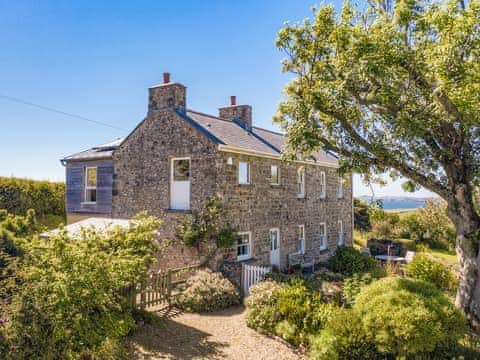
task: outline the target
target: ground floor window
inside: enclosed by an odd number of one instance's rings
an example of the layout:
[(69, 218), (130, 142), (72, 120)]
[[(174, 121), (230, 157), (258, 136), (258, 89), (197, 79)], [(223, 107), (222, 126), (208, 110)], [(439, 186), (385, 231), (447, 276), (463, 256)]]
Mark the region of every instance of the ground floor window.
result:
[(338, 245), (344, 246), (344, 235), (343, 222), (344, 221), (340, 220), (338, 222)]
[(325, 250), (327, 247), (327, 236), (326, 227), (326, 223), (320, 223), (320, 228), (319, 232), (320, 236), (319, 235), (320, 241), (320, 250)]
[(298, 228), (298, 233), (297, 248), (297, 252), (302, 254), (305, 253), (305, 226), (303, 225), (299, 225)]
[(249, 232), (241, 232), (237, 234), (237, 260), (243, 260), (247, 259), (251, 257), (251, 233)]

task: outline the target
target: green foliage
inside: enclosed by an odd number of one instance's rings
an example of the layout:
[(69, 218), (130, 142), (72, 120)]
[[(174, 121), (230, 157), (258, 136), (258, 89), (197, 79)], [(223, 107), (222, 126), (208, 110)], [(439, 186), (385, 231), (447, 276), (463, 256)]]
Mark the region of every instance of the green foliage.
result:
[(221, 310), (240, 303), (240, 296), (239, 292), (229, 280), (223, 277), (221, 273), (211, 271), (212, 270), (201, 270), (187, 280), (185, 286), (172, 298), (172, 304), (181, 309), (192, 312), (197, 312)]
[(456, 279), (451, 270), (439, 262), (432, 259), (428, 256), (424, 254), (417, 254), (409, 264), (405, 268), (406, 275), (412, 278), (429, 282), (430, 283), (443, 290), (449, 290), (451, 291), (456, 289)]
[(365, 274), (361, 275), (355, 273), (352, 277), (345, 279), (343, 289), (342, 298), (345, 305), (350, 307), (354, 305), (355, 298), (363, 287), (373, 282), (374, 278), (369, 274)]
[(198, 248), (199, 249), (202, 243), (207, 243), (213, 239), (217, 248), (227, 248), (232, 246), (236, 241), (236, 231), (228, 225), (223, 226), (219, 225), (223, 214), (223, 210), (216, 197), (210, 197), (205, 208), (200, 211), (196, 211), (192, 214), (192, 218), (181, 222), (177, 229), (177, 236), (184, 245)]
[(364, 231), (369, 231), (371, 228), (370, 218), (369, 211), (369, 206), (367, 202), (356, 198), (354, 198), (354, 224), (355, 230)]
[(357, 313), (351, 310), (338, 308), (328, 321), (324, 330), (317, 336), (312, 341), (309, 358), (317, 360), (347, 360), (380, 359), (382, 358), (378, 352), (372, 336), (366, 332), (362, 324), (362, 320)]
[(343, 274), (347, 276), (351, 276), (356, 273), (362, 273), (374, 271), (378, 266), (375, 260), (371, 257), (369, 255), (360, 253), (359, 251), (352, 247), (338, 247), (335, 252), (335, 254), (328, 259), (328, 265), (330, 269), (334, 272)]
[(323, 303), (319, 292), (313, 291), (307, 287), (303, 280), (297, 278), (293, 278), (287, 283), (277, 283), (271, 280), (264, 281), (254, 286), (250, 290), (250, 296), (246, 299), (247, 313), (247, 325), (263, 332), (277, 334), (294, 345), (298, 345), (302, 343), (308, 343), (311, 335), (316, 334), (324, 327), (331, 314), (335, 311), (336, 307), (333, 303), (327, 304)]
[(65, 217), (65, 184), (45, 181), (37, 181), (24, 179), (0, 177), (0, 209), (5, 209), (8, 213), (20, 215), (26, 215), (29, 209), (34, 209), (37, 216), (42, 217), (46, 215), (57, 215)]
[(9, 313), (8, 335), (13, 348), (9, 355), (12, 359), (35, 358), (75, 358), (92, 355), (97, 351), (105, 354), (117, 348), (118, 340), (129, 332), (134, 324), (131, 311), (119, 291), (123, 288), (137, 283), (144, 275), (154, 260), (153, 254), (160, 249), (154, 236), (161, 222), (155, 218), (147, 217), (143, 214), (133, 218), (128, 228), (117, 227), (106, 232), (97, 232), (92, 228), (83, 230), (80, 238), (71, 239), (64, 230), (47, 241), (34, 237), (23, 245), (24, 251), (22, 270), (22, 287), (14, 297)]
[(272, 280), (265, 280), (249, 288), (249, 296), (245, 299), (245, 304), (247, 308), (246, 321), (248, 326), (256, 330), (268, 333), (275, 333), (276, 326), (281, 320), (281, 316), (277, 305), (279, 293), (285, 285)]
[(455, 229), (451, 221), (446, 214), (446, 202), (437, 200), (435, 201), (427, 201), (424, 207), (419, 209), (412, 214), (408, 214), (401, 219), (398, 225), (400, 234), (404, 237), (408, 237), (418, 243), (426, 244), (430, 247), (434, 248), (450, 250), (454, 249), (455, 245), (456, 234)]
[(434, 286), (426, 282), (397, 278), (387, 278), (375, 282), (363, 288), (356, 297), (353, 309), (358, 313), (368, 338), (373, 339), (379, 352), (383, 354), (404, 357), (427, 357), (434, 352), (441, 352), (455, 347), (459, 339), (465, 332), (465, 320), (460, 311)]

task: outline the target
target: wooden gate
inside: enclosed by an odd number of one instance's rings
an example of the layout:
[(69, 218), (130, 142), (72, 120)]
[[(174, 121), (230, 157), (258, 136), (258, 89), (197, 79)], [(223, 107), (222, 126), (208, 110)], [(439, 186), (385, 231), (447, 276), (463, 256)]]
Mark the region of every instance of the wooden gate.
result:
[(173, 288), (179, 284), (185, 282), (188, 277), (198, 270), (199, 265), (194, 265), (192, 266), (168, 270), (167, 272), (149, 273), (144, 280), (131, 287), (122, 289), (120, 294), (127, 298), (130, 305), (134, 308), (144, 309), (164, 304), (167, 305), (169, 304)]
[(241, 279), (243, 294), (245, 297), (249, 295), (249, 288), (254, 285), (261, 281), (265, 276), (265, 275), (271, 271), (271, 268), (267, 266), (258, 266), (252, 265), (242, 264), (242, 277)]

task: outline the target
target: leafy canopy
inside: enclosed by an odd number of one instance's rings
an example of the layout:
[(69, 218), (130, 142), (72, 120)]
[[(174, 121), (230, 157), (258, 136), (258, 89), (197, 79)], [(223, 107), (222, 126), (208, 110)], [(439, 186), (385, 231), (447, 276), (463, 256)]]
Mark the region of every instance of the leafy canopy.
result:
[(411, 0), (387, 1), (372, 0), (362, 10), (347, 1), (338, 16), (332, 6), (324, 6), (314, 12), (314, 19), (297, 24), (288, 24), (278, 33), (277, 46), (288, 54), (283, 69), (296, 77), (285, 87), (286, 99), (280, 105), (276, 120), (286, 129), (290, 156), (305, 156), (324, 148), (340, 155), (341, 171), (354, 171), (364, 174), (367, 180), (375, 179), (375, 174), (389, 173), (394, 179), (401, 175), (410, 179), (405, 185), (405, 189), (412, 190), (421, 185), (447, 198), (451, 195), (450, 189), (457, 183), (478, 184), (480, 169), (480, 28), (479, 24), (480, 0), (472, 0), (467, 4), (457, 1), (437, 2)]

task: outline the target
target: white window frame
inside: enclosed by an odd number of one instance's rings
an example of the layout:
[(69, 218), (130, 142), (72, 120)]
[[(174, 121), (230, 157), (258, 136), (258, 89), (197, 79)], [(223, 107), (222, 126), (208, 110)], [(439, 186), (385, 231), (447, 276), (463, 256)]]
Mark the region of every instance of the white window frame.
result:
[[(238, 170), (238, 183), (241, 185), (249, 185), (251, 182), (251, 178), (250, 163), (246, 161), (239, 161)], [(247, 181), (242, 183), (240, 174), (241, 168), (241, 164), (246, 164), (247, 176), (246, 175)]]
[[(270, 177), (270, 181), (271, 185), (280, 185), (280, 167), (277, 165), (271, 165)], [(278, 181), (274, 182), (272, 176), (273, 176), (272, 172), (273, 168), (276, 168), (277, 180)]]
[[(98, 167), (96, 166), (87, 166), (86, 168), (85, 166), (84, 179), (84, 199), (83, 203), (86, 204), (96, 204), (97, 201), (91, 201), (87, 200), (87, 195), (88, 191), (93, 190), (95, 190), (96, 194), (95, 197), (97, 200), (97, 196), (98, 174)], [(95, 186), (89, 185), (88, 184), (88, 172), (90, 169), (94, 169), (96, 173), (96, 181)]]
[[(326, 250), (328, 246), (327, 243), (327, 226), (325, 222), (321, 222), (319, 225), (321, 230), (323, 226), (324, 232), (323, 236), (322, 234), (323, 233), (319, 232), (319, 240), (320, 250)], [(323, 237), (323, 240), (322, 238)]]
[(337, 198), (339, 199), (343, 199), (344, 197), (344, 183), (343, 185), (344, 178), (340, 176), (338, 177), (338, 181)]
[[(237, 252), (237, 261), (242, 261), (247, 260), (251, 258), (252, 244), (252, 236), (251, 231), (246, 231), (248, 232), (239, 232), (238, 231), (237, 236), (246, 235), (248, 235), (249, 240), (248, 245), (246, 244), (238, 244), (238, 239), (237, 242), (236, 246)], [(246, 255), (238, 255), (238, 247), (240, 246), (248, 246), (248, 251)]]
[(343, 222), (342, 220), (338, 220), (338, 224), (337, 222), (338, 228), (338, 245), (340, 246), (344, 246), (345, 244), (344, 233), (344, 229)]
[(321, 199), (325, 199), (326, 197), (326, 175), (325, 171), (321, 171), (319, 177), (319, 185), (320, 197)]
[(304, 198), (305, 196), (305, 168), (304, 166), (300, 166), (297, 170), (297, 197), (300, 198)]
[[(306, 243), (305, 238), (306, 238), (305, 231), (305, 226), (303, 223), (302, 225), (298, 225), (297, 230), (297, 234), (298, 238), (297, 239), (297, 244), (299, 243), (301, 248), (297, 249), (297, 253), (302, 254), (306, 253), (305, 252)], [(302, 229), (302, 231), (303, 237), (300, 236), (300, 229)]]
[(271, 235), (274, 232), (276, 232), (277, 236), (277, 249), (280, 248), (280, 229), (278, 228), (272, 228), (270, 229), (269, 230), (269, 237), (270, 247), (270, 251), (274, 250), (273, 248), (272, 250)]

